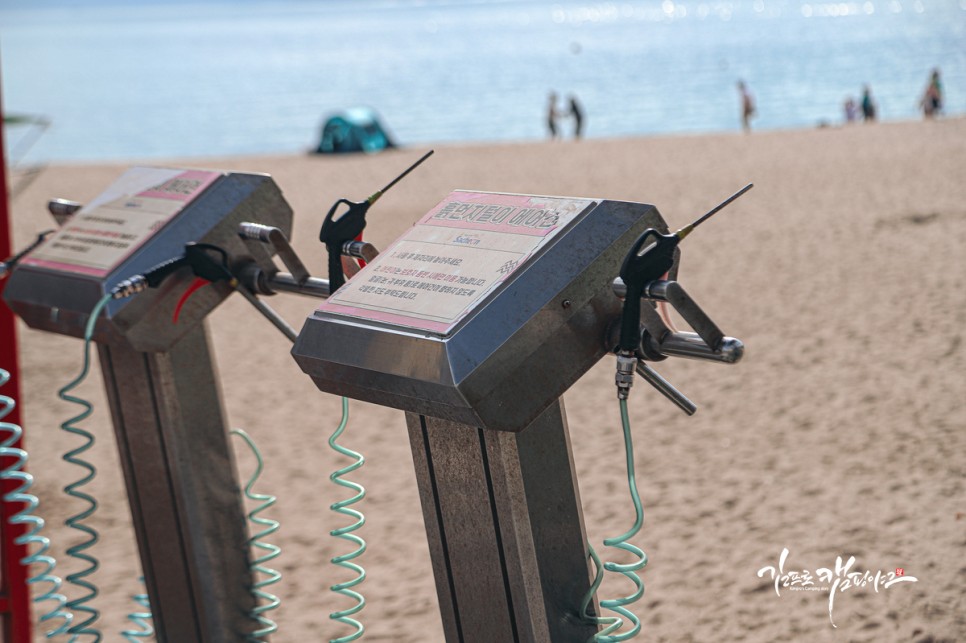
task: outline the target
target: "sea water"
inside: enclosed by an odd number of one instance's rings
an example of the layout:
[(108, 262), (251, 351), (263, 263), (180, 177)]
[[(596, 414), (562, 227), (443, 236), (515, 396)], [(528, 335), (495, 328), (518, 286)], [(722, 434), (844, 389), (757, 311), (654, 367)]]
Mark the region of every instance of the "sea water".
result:
[[(966, 112), (966, 0), (867, 0), (847, 2), (784, 0), (633, 0), (612, 2), (511, 0), (0, 0), (0, 59), (5, 110), (46, 116), (53, 124), (19, 162), (126, 159), (212, 155), (303, 152), (315, 146), (324, 117), (356, 104), (373, 107), (398, 143), (426, 145), (437, 142), (537, 140), (546, 137), (547, 94), (576, 95), (586, 115), (585, 136), (606, 137), (740, 130), (737, 80), (744, 79), (758, 102), (754, 130), (842, 124), (845, 98), (860, 99), (862, 85), (869, 84), (883, 120), (919, 118), (918, 102), (933, 67), (941, 68), (948, 114)], [(9, 149), (30, 128), (10, 126), (6, 129)], [(562, 121), (563, 134), (571, 135), (572, 121)]]

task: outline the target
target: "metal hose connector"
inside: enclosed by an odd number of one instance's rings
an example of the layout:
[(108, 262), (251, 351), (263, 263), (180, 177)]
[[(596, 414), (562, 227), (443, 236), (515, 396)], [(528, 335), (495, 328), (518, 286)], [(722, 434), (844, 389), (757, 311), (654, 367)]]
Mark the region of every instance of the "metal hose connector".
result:
[(271, 242), (270, 236), (272, 231), (276, 228), (262, 224), (250, 222), (243, 222), (239, 225), (238, 234), (242, 237), (247, 239), (261, 241), (267, 243)]
[(149, 285), (145, 276), (141, 275), (136, 275), (119, 283), (110, 291), (111, 299), (122, 299), (141, 292), (148, 289)]

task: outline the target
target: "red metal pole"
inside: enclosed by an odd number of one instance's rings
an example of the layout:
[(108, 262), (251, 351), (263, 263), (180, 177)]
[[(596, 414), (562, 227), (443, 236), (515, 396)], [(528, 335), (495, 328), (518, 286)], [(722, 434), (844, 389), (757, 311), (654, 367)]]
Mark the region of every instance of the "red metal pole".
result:
[[(3, 641), (9, 643), (30, 643), (32, 622), (30, 610), (31, 600), (27, 577), (28, 569), (19, 562), (28, 554), (28, 546), (15, 544), (15, 539), (26, 531), (25, 525), (8, 525), (9, 517), (22, 508), (0, 500), (0, 586), (0, 615), (2, 622)], [(0, 367), (9, 372), (11, 377), (0, 391), (15, 400), (20, 400), (19, 366), (15, 319), (13, 313), (0, 298)], [(8, 200), (7, 174), (3, 127), (0, 123), (0, 260), (13, 255), (13, 243)], [(15, 481), (3, 480), (0, 484), (0, 492), (4, 495), (18, 486)], [(21, 424), (19, 406), (4, 418), (5, 422)], [(13, 459), (0, 460), (0, 469), (8, 466)], [(0, 122), (2, 120), (2, 85), (0, 85)], [(0, 279), (0, 296), (5, 285)]]

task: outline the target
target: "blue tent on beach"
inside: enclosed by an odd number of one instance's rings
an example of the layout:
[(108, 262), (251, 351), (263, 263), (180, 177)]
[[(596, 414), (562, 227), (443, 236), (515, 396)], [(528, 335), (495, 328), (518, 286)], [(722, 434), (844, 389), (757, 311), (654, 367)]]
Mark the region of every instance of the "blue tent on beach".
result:
[(374, 110), (363, 107), (355, 107), (329, 117), (324, 124), (316, 153), (373, 152), (396, 146), (381, 124)]

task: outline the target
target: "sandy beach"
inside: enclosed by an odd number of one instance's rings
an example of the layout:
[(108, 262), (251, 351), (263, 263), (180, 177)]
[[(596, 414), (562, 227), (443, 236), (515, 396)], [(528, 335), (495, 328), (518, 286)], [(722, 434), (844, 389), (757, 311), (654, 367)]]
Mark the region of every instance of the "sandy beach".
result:
[[(966, 372), (963, 368), (966, 313), (966, 118), (929, 122), (883, 123), (842, 128), (517, 144), (438, 146), (434, 157), (372, 206), (366, 238), (382, 249), (454, 189), (605, 198), (655, 204), (672, 228), (684, 225), (750, 181), (756, 187), (685, 242), (679, 280), (726, 333), (745, 341), (745, 359), (733, 366), (669, 359), (655, 368), (699, 405), (689, 418), (641, 381), (631, 392), (630, 411), (645, 524), (635, 542), (648, 553), (639, 641), (954, 641), (966, 639)], [(267, 462), (259, 490), (279, 496), (266, 515), (282, 522), (274, 541), (284, 552), (275, 562), (284, 579), (270, 590), (282, 598), (275, 641), (322, 641), (348, 632), (328, 620), (328, 612), (345, 607), (327, 588), (342, 579), (328, 561), (346, 548), (327, 533), (338, 525), (327, 507), (345, 496), (327, 477), (344, 462), (325, 445), (339, 418), (340, 399), (319, 392), (290, 356), (291, 344), (244, 301), (232, 296), (208, 318), (229, 422), (253, 435)], [(443, 637), (403, 412), (354, 401), (344, 444), (363, 451), (368, 463), (352, 477), (367, 488), (366, 525), (364, 641), (439, 642)], [(56, 391), (76, 375), (81, 363), (81, 342), (20, 327), (24, 424), (35, 486), (62, 576), (73, 570), (63, 553), (74, 537), (62, 524), (73, 508), (60, 489), (77, 475), (60, 457), (74, 441), (57, 427), (74, 410), (56, 398)], [(146, 164), (271, 173), (296, 213), (293, 243), (314, 274), (324, 276), (325, 256), (316, 236), (325, 211), (339, 197), (362, 200), (428, 149), (420, 146), (371, 155), (177, 159)], [(629, 529), (634, 514), (626, 486), (612, 358), (605, 358), (564, 395), (586, 524), (593, 545)], [(96, 370), (80, 390), (96, 407), (86, 426), (99, 437), (91, 456), (100, 471), (91, 488), (102, 504), (90, 523), (101, 532), (98, 606), (106, 640), (118, 640), (141, 573), (100, 374)], [(91, 200), (132, 164), (49, 166), (11, 205), (19, 247), (52, 224), (44, 206), (50, 197)], [(871, 583), (835, 593), (833, 628), (829, 615), (829, 593), (815, 572), (855, 556), (854, 570), (896, 574), (897, 567), (916, 582)], [(279, 294), (268, 302), (297, 329), (316, 304), (309, 299)], [(816, 589), (776, 586), (769, 571), (787, 547), (784, 571), (811, 571)], [(255, 465), (243, 444), (237, 442), (238, 469), (245, 480)], [(620, 581), (606, 582), (600, 595), (608, 598), (627, 589)]]

